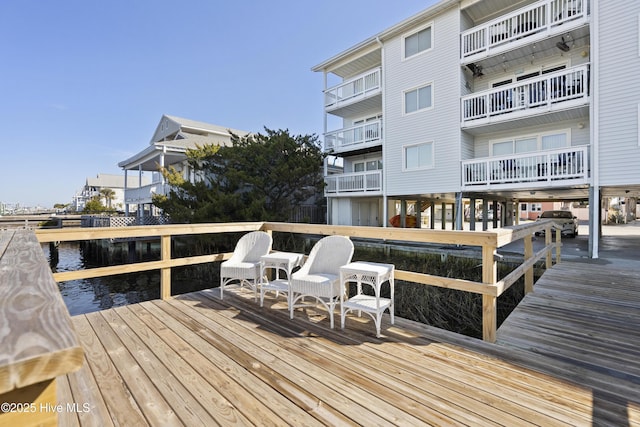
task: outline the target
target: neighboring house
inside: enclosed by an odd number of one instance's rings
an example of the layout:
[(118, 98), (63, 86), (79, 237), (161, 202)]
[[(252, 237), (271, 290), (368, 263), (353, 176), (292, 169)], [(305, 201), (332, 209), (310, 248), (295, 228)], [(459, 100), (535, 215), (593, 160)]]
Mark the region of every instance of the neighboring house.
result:
[[(95, 177), (87, 177), (85, 185), (73, 198), (73, 209), (79, 212), (83, 210), (87, 202), (96, 197), (100, 197), (102, 202), (106, 207), (110, 203), (112, 208), (118, 211), (124, 210), (125, 191), (125, 187), (132, 188), (136, 188), (139, 184), (139, 180), (132, 177), (127, 178), (127, 185), (125, 186), (125, 175), (105, 174), (98, 173)], [(105, 189), (109, 189), (113, 190), (114, 194), (113, 198), (109, 201), (105, 200), (100, 191)], [(142, 181), (142, 185), (146, 185), (150, 182), (150, 178), (146, 177)]]
[[(152, 204), (152, 194), (168, 194), (168, 185), (160, 172), (161, 167), (172, 167), (181, 172), (186, 179), (195, 180), (194, 171), (189, 169), (186, 159), (186, 150), (209, 144), (227, 145), (231, 143), (230, 131), (239, 136), (245, 136), (249, 132), (235, 130), (220, 126), (167, 115), (163, 115), (152, 137), (148, 147), (128, 159), (118, 163), (119, 167), (123, 168), (126, 176), (133, 175), (140, 185), (125, 188), (125, 211), (127, 215), (133, 210), (131, 206), (137, 206), (138, 216), (151, 216), (159, 214)], [(142, 180), (150, 176), (148, 184)]]
[[(544, 0), (540, 1), (484, 0), (442, 0), (429, 8), (365, 40), (312, 68), (324, 74), (325, 150), (342, 159), (343, 172), (326, 174), (329, 224), (387, 226), (390, 216), (430, 210), (439, 205), (441, 212), (451, 211), (454, 226), (461, 229), (464, 207), (502, 205), (501, 213), (515, 212), (522, 203), (588, 201), (592, 255), (597, 257), (598, 225), (602, 218), (601, 200), (622, 195), (637, 198), (640, 193), (640, 146), (639, 141), (640, 81), (633, 78), (640, 67), (639, 24), (640, 2), (608, 2), (600, 0)], [(511, 218), (502, 218), (507, 225)]]

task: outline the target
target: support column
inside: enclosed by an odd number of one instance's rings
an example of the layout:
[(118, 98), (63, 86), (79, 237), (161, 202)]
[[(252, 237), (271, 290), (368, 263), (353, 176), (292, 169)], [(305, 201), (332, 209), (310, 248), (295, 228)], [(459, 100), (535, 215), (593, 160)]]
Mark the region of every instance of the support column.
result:
[(597, 187), (590, 187), (589, 191), (589, 254), (590, 258), (596, 259), (599, 257), (598, 250), (600, 234), (600, 225), (601, 221), (600, 217), (601, 207), (601, 200), (599, 190)]
[(125, 217), (129, 217), (130, 211), (129, 204), (127, 201), (128, 180), (128, 171), (125, 167), (124, 172), (124, 199)]
[(497, 228), (498, 224), (498, 202), (497, 200), (493, 200), (492, 202), (493, 216), (493, 228)]
[(385, 228), (389, 226), (389, 214), (388, 203), (389, 203), (387, 194), (386, 196), (385, 194), (383, 197), (383, 227), (385, 227)]
[(488, 213), (487, 215), (488, 209), (488, 200), (484, 199), (483, 198), (482, 205), (482, 214), (483, 212), (482, 219), (482, 227), (483, 231), (489, 230), (488, 229)]
[(443, 202), (441, 204), (441, 229), (444, 230), (446, 229), (446, 204), (447, 203)]
[(435, 203), (432, 199), (430, 202), (430, 229), (432, 229), (432, 231), (435, 227)]
[(476, 199), (471, 197), (470, 202), (470, 208), (469, 206), (470, 212), (469, 217), (470, 225), (470, 229), (471, 231), (475, 231), (476, 227), (475, 228), (476, 216)]
[(463, 193), (460, 192), (456, 193), (456, 207), (457, 205), (455, 220), (455, 225), (454, 229), (461, 230), (463, 229), (464, 214), (463, 205), (462, 194)]
[[(137, 205), (137, 211), (136, 216), (139, 222), (141, 219), (143, 214), (144, 206), (143, 204), (139, 203)], [(142, 186), (142, 167), (141, 163), (138, 167), (139, 179), (139, 183), (138, 188), (140, 189)], [(139, 198), (138, 196), (138, 200), (139, 202)]]

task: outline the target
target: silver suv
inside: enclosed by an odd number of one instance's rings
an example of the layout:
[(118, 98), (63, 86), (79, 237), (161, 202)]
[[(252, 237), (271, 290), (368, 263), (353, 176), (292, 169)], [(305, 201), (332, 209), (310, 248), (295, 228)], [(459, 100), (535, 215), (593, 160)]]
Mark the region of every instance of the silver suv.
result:
[[(572, 215), (571, 211), (555, 210), (545, 211), (538, 217), (538, 220), (547, 219), (553, 219), (556, 224), (562, 227), (561, 235), (568, 235), (571, 237), (575, 237), (578, 233), (578, 221), (577, 217)], [(543, 235), (545, 234), (544, 230), (535, 233), (537, 235)]]

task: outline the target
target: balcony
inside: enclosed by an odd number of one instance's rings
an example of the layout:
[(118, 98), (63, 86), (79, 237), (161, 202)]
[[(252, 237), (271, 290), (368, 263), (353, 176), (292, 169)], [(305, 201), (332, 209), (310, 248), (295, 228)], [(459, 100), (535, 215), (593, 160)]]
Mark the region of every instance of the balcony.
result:
[(325, 110), (335, 115), (339, 115), (353, 111), (354, 104), (364, 101), (368, 101), (361, 108), (365, 110), (373, 108), (380, 111), (381, 105), (381, 68), (376, 68), (324, 91), (325, 97)]
[(569, 185), (584, 184), (588, 182), (588, 147), (584, 146), (527, 153), (468, 160), (462, 162), (462, 179), (463, 187), (470, 189), (497, 187), (501, 188), (528, 187), (532, 184), (543, 187)]
[(476, 93), (461, 98), (462, 106), (462, 128), (471, 127), (505, 121), (555, 111), (584, 106), (588, 101), (589, 73), (589, 65), (581, 66), (542, 75), (542, 76)]
[(382, 193), (382, 170), (359, 172), (354, 173), (330, 175), (325, 177), (325, 196), (352, 195), (378, 195)]
[(516, 47), (520, 44), (530, 43), (534, 41), (567, 32), (586, 23), (588, 15), (587, 0), (544, 0), (520, 9), (463, 32), (461, 36), (461, 57), (463, 63), (467, 63), (500, 53)]
[(338, 130), (337, 131), (329, 132), (324, 135), (325, 151), (330, 152), (339, 153), (382, 145), (382, 120), (377, 120), (355, 126)]
[(152, 194), (166, 194), (167, 190), (162, 182), (155, 182), (151, 184), (137, 188), (127, 188), (125, 191), (125, 203), (130, 204), (135, 204), (152, 203)]

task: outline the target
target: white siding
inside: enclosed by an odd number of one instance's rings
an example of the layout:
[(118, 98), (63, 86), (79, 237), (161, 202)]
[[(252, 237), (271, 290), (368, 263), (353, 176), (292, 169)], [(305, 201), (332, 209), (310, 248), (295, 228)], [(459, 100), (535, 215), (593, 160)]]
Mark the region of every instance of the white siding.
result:
[[(433, 19), (433, 49), (406, 60), (402, 60), (402, 35), (385, 42), (384, 69), (384, 80), (385, 100), (384, 117), (386, 129), (385, 140), (385, 154), (386, 194), (393, 196), (459, 191), (460, 187), (459, 167), (460, 157), (460, 121), (459, 114), (460, 76), (452, 73), (461, 73), (459, 61), (459, 17), (457, 8), (452, 8)], [(403, 145), (434, 141), (435, 168), (414, 171), (403, 171)], [(415, 88), (430, 82), (433, 84), (433, 108), (404, 116), (404, 91)]]
[(638, 143), (638, 105), (640, 101), (640, 84), (638, 78), (638, 70), (640, 70), (639, 37), (638, 31), (640, 10), (640, 1), (619, 2), (611, 1), (601, 1), (596, 3), (599, 8), (599, 61), (597, 74), (599, 83), (599, 148), (600, 186), (621, 185), (640, 182), (640, 147)]

